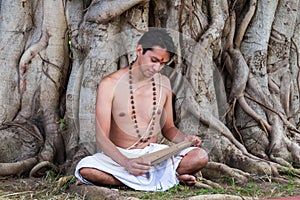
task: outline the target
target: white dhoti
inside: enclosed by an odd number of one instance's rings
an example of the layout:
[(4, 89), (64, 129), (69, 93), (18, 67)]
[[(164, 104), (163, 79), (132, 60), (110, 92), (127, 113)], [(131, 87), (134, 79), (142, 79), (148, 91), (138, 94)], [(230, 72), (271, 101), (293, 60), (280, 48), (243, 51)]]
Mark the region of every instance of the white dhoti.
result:
[[(75, 176), (82, 182), (86, 184), (94, 184), (86, 180), (80, 175), (79, 170), (82, 168), (94, 168), (110, 174), (127, 186), (136, 190), (147, 191), (164, 191), (178, 184), (179, 182), (176, 175), (176, 170), (183, 156), (196, 147), (190, 147), (185, 149), (174, 156), (156, 165), (151, 167), (150, 171), (146, 175), (140, 176), (136, 176), (132, 175), (126, 171), (124, 167), (121, 166), (103, 153), (102, 152), (83, 158), (78, 164), (75, 171)], [(143, 149), (129, 149), (131, 150), (120, 148), (118, 146), (119, 151), (124, 155), (129, 158), (134, 158), (157, 151), (168, 147), (167, 145), (159, 144), (155, 144), (151, 143), (151, 144)]]

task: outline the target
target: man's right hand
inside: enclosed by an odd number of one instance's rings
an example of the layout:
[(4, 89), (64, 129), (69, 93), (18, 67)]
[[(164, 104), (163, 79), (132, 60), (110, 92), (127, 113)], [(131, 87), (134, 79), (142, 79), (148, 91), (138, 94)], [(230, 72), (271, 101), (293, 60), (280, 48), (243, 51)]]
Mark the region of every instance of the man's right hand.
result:
[(135, 176), (141, 176), (149, 172), (151, 166), (150, 162), (147, 162), (145, 161), (141, 158), (130, 158), (132, 159), (128, 159), (128, 160), (125, 164), (124, 168), (131, 174)]

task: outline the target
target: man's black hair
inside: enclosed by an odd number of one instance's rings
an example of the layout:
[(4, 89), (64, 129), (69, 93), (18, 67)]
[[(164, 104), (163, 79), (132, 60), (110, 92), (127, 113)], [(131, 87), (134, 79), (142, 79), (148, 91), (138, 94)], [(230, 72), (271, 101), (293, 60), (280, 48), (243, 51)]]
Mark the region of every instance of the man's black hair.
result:
[(155, 46), (158, 46), (162, 48), (167, 50), (169, 54), (169, 59), (172, 59), (175, 53), (175, 49), (172, 37), (170, 35), (165, 29), (151, 28), (150, 28), (148, 32), (145, 32), (138, 42), (139, 45), (142, 45), (143, 50), (143, 54), (144, 54), (149, 50), (153, 50), (151, 49)]

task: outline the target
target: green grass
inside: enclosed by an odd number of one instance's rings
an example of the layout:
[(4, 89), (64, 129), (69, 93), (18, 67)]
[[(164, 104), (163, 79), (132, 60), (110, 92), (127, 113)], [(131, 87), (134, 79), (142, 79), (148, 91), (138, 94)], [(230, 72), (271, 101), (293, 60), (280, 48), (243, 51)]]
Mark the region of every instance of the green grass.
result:
[(119, 191), (122, 195), (127, 196), (135, 197), (141, 199), (157, 199), (161, 200), (176, 199), (183, 199), (188, 197), (200, 195), (219, 194), (223, 194), (252, 197), (267, 198), (281, 197), (292, 196), (300, 195), (299, 187), (300, 187), (299, 179), (292, 178), (294, 179), (290, 179), (290, 182), (284, 184), (275, 182), (255, 181), (251, 180), (247, 183), (243, 185), (238, 184), (232, 179), (227, 179), (227, 182), (222, 183), (223, 189), (203, 189), (189, 186), (179, 185), (167, 191), (163, 192), (138, 192), (128, 189), (120, 188)]

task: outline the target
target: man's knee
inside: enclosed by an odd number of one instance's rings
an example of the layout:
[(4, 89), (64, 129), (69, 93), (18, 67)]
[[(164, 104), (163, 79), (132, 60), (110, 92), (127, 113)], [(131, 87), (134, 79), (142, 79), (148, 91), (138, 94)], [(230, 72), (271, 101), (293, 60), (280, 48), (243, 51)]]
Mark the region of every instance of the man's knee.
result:
[(89, 168), (81, 168), (79, 171), (79, 173), (83, 178), (88, 180), (90, 176), (91, 172), (91, 169)]
[(199, 156), (199, 159), (200, 165), (203, 167), (201, 168), (206, 167), (204, 166), (208, 163), (209, 159), (208, 153), (203, 149), (199, 148), (198, 152)]
[(208, 155), (206, 151), (200, 148), (194, 148), (194, 149), (190, 151), (184, 156), (177, 169), (177, 172), (180, 174), (192, 174), (197, 172), (203, 168), (204, 168), (208, 161)]
[(200, 148), (196, 148), (190, 152), (192, 153), (191, 157), (192, 157), (194, 162), (193, 165), (194, 166), (200, 170), (201, 169), (208, 163), (209, 158), (207, 153), (204, 149)]

